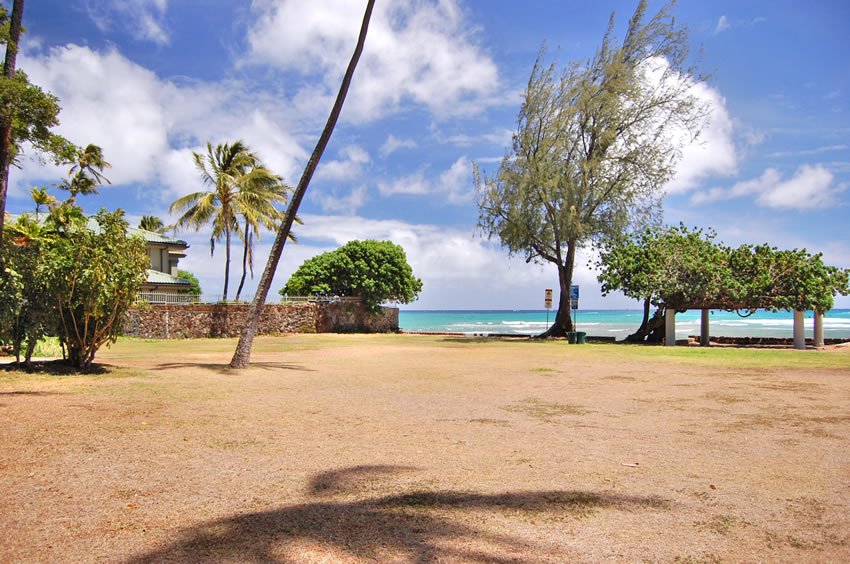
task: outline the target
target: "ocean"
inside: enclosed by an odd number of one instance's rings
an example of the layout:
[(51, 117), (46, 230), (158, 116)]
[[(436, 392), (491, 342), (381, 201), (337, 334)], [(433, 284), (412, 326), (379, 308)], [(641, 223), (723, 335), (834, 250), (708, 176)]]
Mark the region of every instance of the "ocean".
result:
[[(547, 326), (547, 311), (541, 310), (400, 310), (399, 323), (401, 330), (412, 332), (441, 332), (471, 334), (502, 334), (535, 335), (543, 332)], [(792, 338), (793, 312), (773, 312), (760, 310), (745, 319), (733, 312), (711, 311), (711, 335), (733, 337), (775, 337)], [(586, 332), (589, 336), (609, 336), (621, 340), (638, 328), (642, 317), (642, 310), (578, 310), (576, 314), (577, 330)], [(824, 320), (824, 338), (850, 338), (850, 309), (836, 309), (828, 312)], [(676, 338), (683, 339), (690, 335), (698, 335), (700, 328), (700, 311), (693, 310), (676, 315)], [(807, 337), (812, 337), (813, 312), (806, 312), (805, 326)], [(554, 320), (554, 311), (549, 313), (549, 321)]]

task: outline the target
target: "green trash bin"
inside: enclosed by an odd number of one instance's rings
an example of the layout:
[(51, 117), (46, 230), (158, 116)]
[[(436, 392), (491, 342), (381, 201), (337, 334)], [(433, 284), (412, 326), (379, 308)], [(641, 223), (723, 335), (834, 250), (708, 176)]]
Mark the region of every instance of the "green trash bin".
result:
[(577, 332), (575, 333), (576, 337), (576, 341), (575, 339), (576, 344), (586, 344), (586, 336), (587, 336), (586, 332)]
[(577, 342), (577, 333), (575, 332), (567, 332), (567, 339), (569, 344), (576, 344)]

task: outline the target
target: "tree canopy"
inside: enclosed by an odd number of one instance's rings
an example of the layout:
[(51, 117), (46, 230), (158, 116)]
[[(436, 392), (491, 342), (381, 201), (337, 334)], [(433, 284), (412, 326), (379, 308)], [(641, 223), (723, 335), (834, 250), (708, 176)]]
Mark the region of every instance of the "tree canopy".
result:
[(489, 176), (474, 168), (480, 231), (488, 237), (497, 237), (509, 253), (524, 256), (527, 261), (553, 262), (558, 269), (560, 300), (555, 322), (545, 335), (562, 335), (571, 329), (569, 293), (577, 250), (584, 245), (619, 236), (631, 227), (655, 222), (664, 183), (672, 177), (680, 150), (677, 139), (698, 133), (706, 111), (693, 94), (693, 88), (701, 79), (694, 70), (685, 66), (688, 51), (686, 30), (676, 26), (668, 4), (646, 22), (646, 3), (641, 1), (629, 22), (625, 37), (619, 45), (613, 36), (614, 15), (592, 60), (572, 63), (560, 72), (555, 63), (546, 65), (544, 49), (534, 64), (518, 117), (511, 151), (504, 157), (496, 174)]
[(769, 245), (745, 245), (735, 248), (714, 241), (716, 233), (690, 229), (681, 226), (647, 229), (602, 250), (599, 263), (603, 295), (618, 290), (635, 299), (645, 299), (656, 305), (675, 309), (704, 308), (751, 311), (761, 308), (773, 310), (813, 310), (824, 312), (832, 308), (835, 294), (849, 295), (848, 270), (823, 264), (821, 253), (812, 254), (804, 249), (782, 250)]
[(350, 242), (336, 250), (324, 253), (305, 261), (296, 271), (280, 291), (280, 295), (307, 295), (351, 297), (359, 297), (368, 309), (375, 310), (383, 302), (411, 303), (416, 300), (422, 288), (422, 281), (414, 276), (402, 247), (389, 241), (364, 240)]

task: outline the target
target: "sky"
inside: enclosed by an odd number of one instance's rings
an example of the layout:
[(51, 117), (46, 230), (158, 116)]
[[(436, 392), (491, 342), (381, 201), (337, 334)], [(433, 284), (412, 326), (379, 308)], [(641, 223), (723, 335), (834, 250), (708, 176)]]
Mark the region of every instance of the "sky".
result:
[[(338, 124), (300, 209), (299, 244), (287, 245), (270, 292), (272, 298), (303, 260), (354, 239), (388, 239), (403, 246), (424, 291), (408, 309), (543, 309), (544, 289), (558, 287), (555, 266), (527, 264), (478, 232), (472, 168), (474, 162), (491, 174), (508, 150), (529, 72), (543, 43), (561, 65), (593, 56), (613, 11), (620, 37), (637, 0), (605, 2), (532, 0), (378, 0), (363, 54)], [(19, 68), (61, 100), (59, 133), (79, 145), (97, 144), (104, 148), (111, 184), (78, 200), (88, 212), (121, 207), (134, 226), (142, 215), (157, 215), (170, 224), (169, 204), (181, 196), (204, 189), (191, 157), (207, 145), (242, 140), (291, 186), (295, 186), (325, 122), (358, 33), (366, 0), (50, 0), (26, 3)], [(678, 23), (688, 26), (691, 52), (710, 79), (694, 91), (712, 110), (697, 142), (684, 147), (675, 177), (664, 188), (664, 222), (713, 228), (726, 244), (762, 243), (823, 253), (826, 263), (850, 269), (850, 33), (850, 4), (842, 0), (813, 2), (736, 0), (683, 0), (673, 9)], [(176, 233), (191, 245), (180, 266), (199, 277), (205, 295), (222, 293), (225, 254), (221, 243), (210, 257), (209, 231)], [(32, 210), (29, 188), (54, 185), (68, 171), (45, 163), (31, 152), (10, 175), (9, 213)], [(574, 282), (581, 286), (580, 308), (638, 308), (622, 295), (601, 296), (590, 250), (580, 253)], [(274, 234), (264, 233), (257, 248), (256, 277), (247, 284), (252, 297)], [(242, 254), (234, 247), (231, 288), (237, 285)], [(838, 297), (836, 307), (850, 307), (850, 298)], [(651, 1), (652, 14), (663, 4)]]

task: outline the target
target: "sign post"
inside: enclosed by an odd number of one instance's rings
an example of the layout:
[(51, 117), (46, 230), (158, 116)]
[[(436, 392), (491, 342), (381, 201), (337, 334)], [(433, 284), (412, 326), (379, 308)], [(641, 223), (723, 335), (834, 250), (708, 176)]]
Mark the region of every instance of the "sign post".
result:
[(577, 313), (579, 298), (579, 285), (571, 285), (570, 291), (570, 295), (571, 307), (573, 314), (573, 320), (574, 330), (576, 329), (577, 317)]
[(549, 311), (552, 306), (552, 289), (548, 288), (545, 291), (545, 307), (547, 315), (547, 319), (546, 323), (548, 330), (549, 318)]

